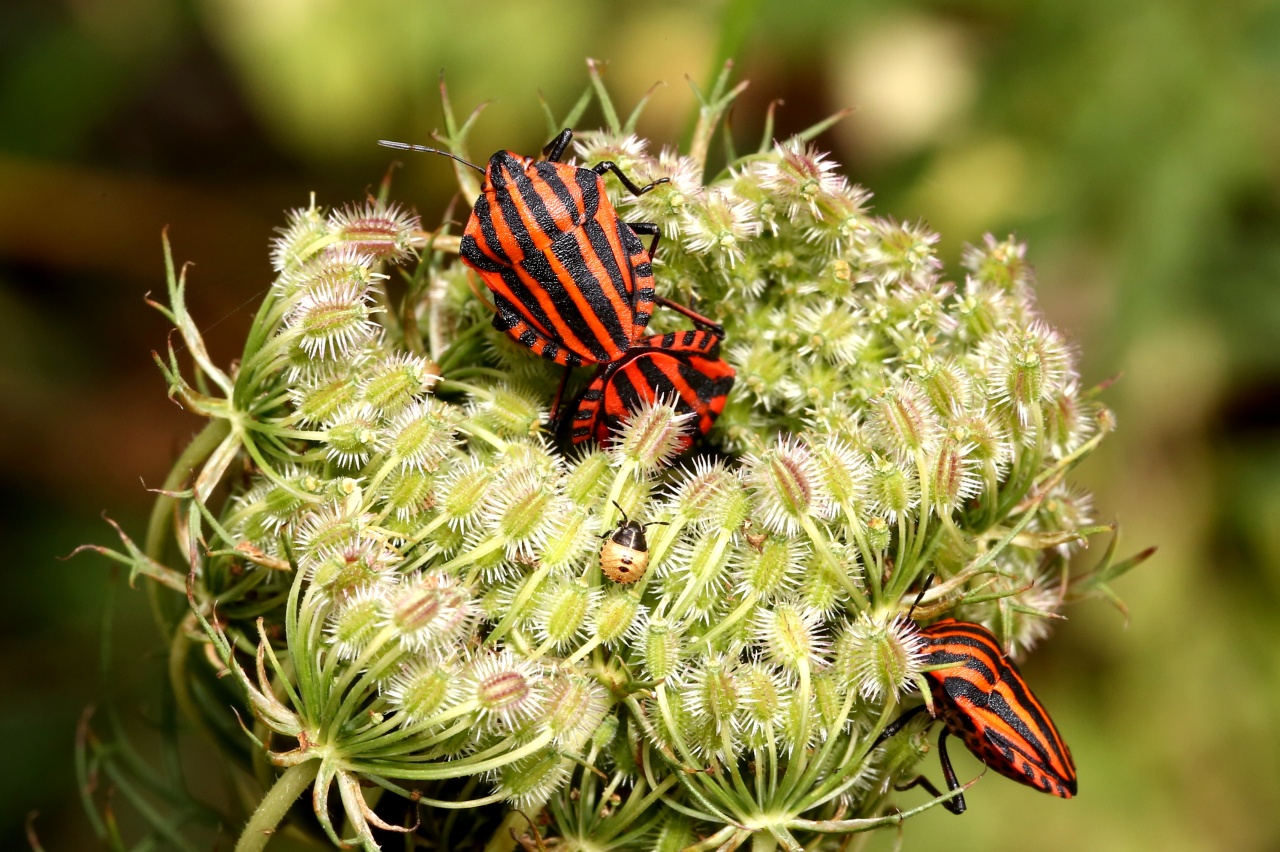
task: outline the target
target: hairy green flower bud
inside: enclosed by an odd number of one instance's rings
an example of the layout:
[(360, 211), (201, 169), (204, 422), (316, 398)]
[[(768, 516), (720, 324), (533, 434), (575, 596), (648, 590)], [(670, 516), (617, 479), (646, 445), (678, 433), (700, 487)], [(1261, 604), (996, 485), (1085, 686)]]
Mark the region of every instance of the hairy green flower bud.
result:
[(835, 670), (840, 678), (851, 685), (867, 701), (879, 703), (888, 698), (895, 699), (913, 687), (913, 680), (923, 665), (923, 640), (909, 621), (900, 617), (877, 619), (864, 612), (856, 621), (843, 627), (834, 644)]
[(385, 416), (394, 416), (416, 399), (429, 392), (439, 378), (439, 368), (421, 356), (401, 352), (392, 354), (370, 364), (361, 382), (360, 392), (364, 400)]
[(578, 580), (564, 578), (550, 581), (540, 592), (533, 608), (532, 621), (540, 641), (558, 648), (567, 647), (578, 639), (587, 626), (590, 613), (597, 607), (601, 591), (597, 588), (589, 588)]
[(756, 500), (760, 522), (769, 530), (793, 536), (801, 527), (803, 518), (826, 518), (832, 514), (833, 507), (830, 494), (810, 450), (799, 441), (789, 437), (776, 440), (761, 456), (749, 455), (742, 460), (747, 471), (746, 481)]
[(393, 675), (383, 693), (394, 711), (398, 712), (402, 725), (411, 725), (428, 719), (451, 706), (456, 700), (460, 691), (460, 672), (456, 664), (448, 660), (431, 657), (419, 657), (402, 664), (399, 670)]
[(489, 729), (507, 731), (517, 728), (541, 715), (546, 707), (546, 684), (536, 664), (518, 657), (508, 648), (496, 653), (490, 652), (474, 659), (466, 675), (464, 693), (477, 703), (477, 717)]
[(342, 244), (350, 246), (379, 259), (393, 261), (402, 259), (409, 254), (411, 241), (419, 225), (418, 217), (409, 213), (396, 204), (388, 205), (378, 201), (371, 201), (361, 205), (354, 205), (332, 212), (329, 218), (329, 226), (337, 240)]

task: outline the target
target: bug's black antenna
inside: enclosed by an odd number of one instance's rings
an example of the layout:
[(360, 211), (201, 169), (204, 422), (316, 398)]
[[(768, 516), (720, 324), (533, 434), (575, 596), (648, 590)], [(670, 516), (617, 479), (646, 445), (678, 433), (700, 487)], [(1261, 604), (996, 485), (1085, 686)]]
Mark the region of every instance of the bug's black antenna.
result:
[(927, 592), (935, 577), (934, 573), (930, 573), (925, 579), (921, 589), (908, 612), (907, 618), (911, 619), (915, 609), (920, 603), (924, 595)]
[(401, 150), (417, 152), (434, 153), (449, 157), (460, 163), (485, 174), (484, 169), (449, 152), (431, 147), (387, 140), (378, 140), (380, 146)]
[(616, 500), (611, 500), (611, 502), (617, 509), (622, 516), (625, 522), (630, 523), (629, 518), (627, 514)]

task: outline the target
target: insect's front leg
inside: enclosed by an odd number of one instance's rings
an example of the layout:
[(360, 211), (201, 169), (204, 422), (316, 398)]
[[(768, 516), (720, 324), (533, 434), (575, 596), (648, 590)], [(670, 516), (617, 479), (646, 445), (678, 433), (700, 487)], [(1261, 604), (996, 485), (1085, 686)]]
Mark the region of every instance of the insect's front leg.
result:
[(620, 170), (616, 163), (607, 160), (597, 164), (590, 169), (602, 177), (607, 172), (612, 172), (633, 195), (638, 197), (650, 191), (660, 185), (671, 182), (669, 177), (660, 178), (642, 187), (638, 186)]

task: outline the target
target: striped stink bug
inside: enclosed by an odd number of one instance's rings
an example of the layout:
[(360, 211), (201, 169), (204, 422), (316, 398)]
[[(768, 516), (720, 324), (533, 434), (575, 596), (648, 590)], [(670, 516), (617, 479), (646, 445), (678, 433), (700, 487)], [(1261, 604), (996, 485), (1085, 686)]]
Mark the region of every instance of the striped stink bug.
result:
[[(664, 177), (643, 186), (636, 185), (610, 160), (586, 169), (560, 162), (573, 137), (567, 128), (545, 147), (543, 161), (502, 150), (492, 155), (485, 170), (460, 160), (485, 175), (461, 241), (461, 260), (476, 271), (493, 294), (496, 310), (492, 324), (538, 355), (566, 367), (614, 362), (643, 336), (655, 303), (665, 305), (722, 334), (722, 329), (710, 320), (655, 295), (651, 258), (661, 238), (655, 223), (623, 223), (606, 195), (603, 176), (610, 171), (637, 197), (669, 181)], [(383, 142), (388, 147), (452, 155), (429, 147)], [(647, 251), (637, 234), (654, 237)]]
[(705, 435), (723, 409), (735, 376), (734, 369), (718, 357), (721, 336), (708, 331), (685, 330), (656, 336), (634, 346), (619, 358), (599, 368), (593, 380), (577, 399), (574, 414), (560, 425), (573, 445), (592, 439), (603, 442), (623, 419), (643, 403), (661, 400), (672, 402), (678, 412), (694, 415), (694, 430), (682, 437), (682, 450), (688, 450), (696, 436)]
[[(696, 434), (705, 434), (723, 408), (735, 371), (716, 356), (724, 328), (687, 308), (655, 295), (651, 259), (662, 237), (656, 224), (621, 222), (605, 192), (603, 176), (610, 171), (637, 197), (668, 181), (665, 177), (643, 186), (636, 185), (610, 160), (586, 169), (560, 162), (573, 137), (567, 128), (544, 148), (545, 159), (537, 160), (508, 151), (495, 152), (484, 169), (435, 148), (382, 141), (388, 147), (445, 154), (483, 173), (485, 179), (460, 243), (462, 262), (475, 269), (492, 293), (495, 304), (494, 326), (542, 357), (567, 368), (551, 410), (551, 420), (575, 444), (594, 438), (603, 441), (626, 414), (647, 400), (672, 399), (679, 410), (697, 415)], [(704, 331), (685, 331), (642, 340), (655, 304), (664, 305), (695, 321)], [(592, 382), (579, 397), (573, 417), (559, 418), (560, 404), (571, 368), (587, 364), (600, 365)], [(647, 251), (638, 234), (653, 236)], [(686, 450), (694, 437), (686, 436)]]
[[(1069, 799), (1077, 793), (1077, 776), (1072, 756), (1052, 720), (1029, 687), (1014, 663), (1005, 656), (995, 635), (979, 624), (946, 619), (919, 630), (924, 642), (925, 663), (929, 666), (949, 666), (926, 673), (937, 713), (945, 725), (938, 739), (940, 761), (949, 792), (960, 787), (946, 750), (946, 738), (951, 733), (962, 740), (974, 756), (997, 773), (1057, 797)], [(905, 712), (882, 732), (872, 748), (898, 732), (926, 706), (922, 704)], [(923, 775), (896, 789), (904, 790), (919, 785), (936, 797), (939, 792)], [(943, 804), (952, 813), (961, 814), (966, 806), (962, 793)]]

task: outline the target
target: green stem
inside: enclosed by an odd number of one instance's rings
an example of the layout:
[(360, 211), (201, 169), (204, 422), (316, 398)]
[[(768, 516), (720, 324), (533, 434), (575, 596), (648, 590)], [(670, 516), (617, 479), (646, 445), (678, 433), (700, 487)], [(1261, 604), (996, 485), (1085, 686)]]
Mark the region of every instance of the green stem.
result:
[[(177, 491), (193, 473), (196, 466), (218, 447), (230, 432), (230, 423), (222, 418), (210, 422), (187, 446), (175, 462), (160, 489), (164, 491)], [(145, 548), (147, 556), (162, 563), (168, 523), (176, 497), (161, 493), (154, 503), (148, 527)]]
[[(193, 476), (196, 467), (218, 448), (230, 433), (231, 426), (227, 420), (215, 419), (208, 423), (183, 451), (175, 462), (160, 488), (161, 492), (176, 492)], [(156, 498), (149, 520), (145, 542), (145, 552), (148, 557), (162, 564), (171, 524), (173, 510), (178, 498), (160, 492)], [(161, 586), (157, 583), (147, 583), (146, 588), (155, 621), (165, 639), (169, 638), (172, 628), (165, 614)]]
[(857, 609), (866, 611), (869, 607), (869, 603), (864, 593), (857, 587), (855, 578), (845, 571), (840, 562), (830, 548), (826, 537), (808, 514), (800, 515), (800, 523), (812, 543), (819, 554), (833, 571), (854, 602)]
[(276, 781), (263, 798), (245, 826), (235, 847), (235, 852), (258, 852), (266, 847), (281, 821), (298, 798), (315, 779), (320, 767), (320, 760), (308, 760), (288, 768)]

